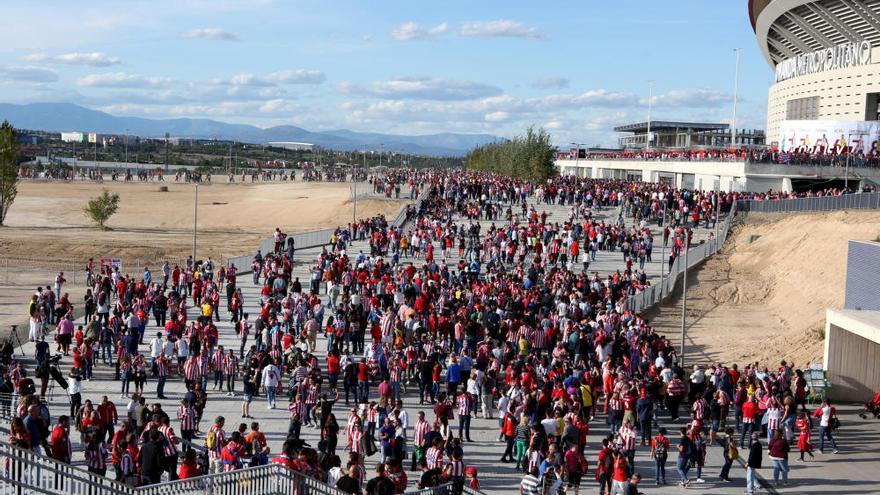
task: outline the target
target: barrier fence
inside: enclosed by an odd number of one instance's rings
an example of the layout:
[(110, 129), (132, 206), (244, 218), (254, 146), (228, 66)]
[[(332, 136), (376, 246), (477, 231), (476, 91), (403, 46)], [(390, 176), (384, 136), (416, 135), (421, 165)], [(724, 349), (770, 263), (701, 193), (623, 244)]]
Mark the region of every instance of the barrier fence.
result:
[(856, 194), (848, 194), (837, 196), (832, 196), (775, 200), (762, 200), (738, 201), (739, 211), (746, 213), (751, 212), (771, 213), (776, 212), (786, 212), (790, 213), (799, 212), (828, 211), (835, 211), (849, 209), (880, 209), (880, 193), (860, 193)]
[[(736, 215), (746, 215), (750, 212), (765, 213), (783, 212), (788, 213), (844, 210), (849, 209), (880, 209), (880, 193), (859, 193), (836, 196), (832, 196), (778, 200), (741, 200), (734, 203), (730, 212), (719, 227), (719, 233), (716, 239), (691, 246), (687, 253), (688, 269), (693, 268), (718, 252), (725, 241)], [(684, 254), (681, 254), (669, 268), (667, 260), (663, 260), (663, 267), (669, 269), (658, 285), (652, 285), (639, 293), (630, 295), (624, 303), (624, 307), (636, 313), (644, 311), (658, 303), (671, 294), (684, 270)]]
[[(0, 442), (0, 493), (12, 495), (40, 494), (53, 495), (61, 494), (78, 495), (347, 495), (343, 491), (296, 471), (290, 470), (278, 464), (271, 464), (185, 479), (135, 487), (108, 478), (4, 442)], [(403, 495), (483, 495), (479, 491), (464, 487), (458, 493), (447, 483), (436, 487), (409, 491)]]

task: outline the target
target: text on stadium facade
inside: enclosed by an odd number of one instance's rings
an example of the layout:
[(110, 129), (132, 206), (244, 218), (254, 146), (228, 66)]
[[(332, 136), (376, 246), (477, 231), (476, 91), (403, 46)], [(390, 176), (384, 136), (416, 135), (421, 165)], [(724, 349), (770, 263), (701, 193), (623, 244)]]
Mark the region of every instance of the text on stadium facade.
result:
[(842, 43), (834, 47), (820, 50), (787, 59), (779, 63), (776, 67), (776, 82), (783, 81), (794, 77), (831, 70), (860, 66), (872, 63), (872, 46), (870, 41)]

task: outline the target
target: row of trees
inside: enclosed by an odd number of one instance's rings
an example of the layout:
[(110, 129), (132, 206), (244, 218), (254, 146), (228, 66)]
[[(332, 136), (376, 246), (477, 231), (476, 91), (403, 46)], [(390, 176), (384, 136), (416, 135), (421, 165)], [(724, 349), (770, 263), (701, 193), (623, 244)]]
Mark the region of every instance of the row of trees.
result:
[(529, 128), (525, 135), (517, 136), (505, 141), (486, 144), (475, 148), (469, 152), (466, 158), (466, 167), (471, 169), (491, 172), (507, 176), (523, 178), (535, 182), (543, 181), (554, 175), (554, 149), (551, 142), (550, 134), (542, 128), (538, 129)]

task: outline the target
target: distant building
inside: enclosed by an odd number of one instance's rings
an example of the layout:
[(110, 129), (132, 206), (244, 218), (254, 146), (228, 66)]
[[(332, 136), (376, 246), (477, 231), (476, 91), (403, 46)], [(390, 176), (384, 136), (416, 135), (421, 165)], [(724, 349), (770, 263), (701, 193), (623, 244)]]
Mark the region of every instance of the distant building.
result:
[(61, 132), (61, 140), (64, 142), (75, 142), (80, 143), (85, 142), (86, 136), (83, 132), (73, 132)]
[[(655, 150), (684, 149), (692, 149), (697, 147), (718, 148), (729, 147), (731, 142), (730, 125), (725, 123), (711, 123), (664, 121), (641, 122), (614, 127), (614, 131), (628, 134), (619, 138), (620, 148), (629, 149), (645, 149), (648, 138), (648, 132), (649, 126), (651, 135), (650, 147)], [(765, 142), (764, 130), (737, 130), (737, 147), (763, 146)]]
[(286, 141), (276, 141), (272, 142), (268, 142), (268, 146), (277, 148), (281, 148), (294, 151), (301, 151), (303, 150), (308, 151), (313, 150), (315, 145), (311, 143), (300, 142)]

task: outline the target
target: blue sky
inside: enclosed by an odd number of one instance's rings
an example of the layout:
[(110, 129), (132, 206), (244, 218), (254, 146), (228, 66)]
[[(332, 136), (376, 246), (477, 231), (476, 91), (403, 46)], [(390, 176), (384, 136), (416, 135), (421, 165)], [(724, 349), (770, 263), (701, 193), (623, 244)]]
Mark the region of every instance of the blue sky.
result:
[(65, 101), (119, 115), (154, 118), (199, 117), (263, 126), (290, 124), (316, 131), (343, 128), (364, 131), (422, 134), (445, 131), (513, 135), (532, 125), (548, 127), (557, 143), (615, 144), (614, 125), (647, 118), (648, 80), (654, 80), (654, 119), (729, 121), (732, 113), (735, 48), (742, 48), (737, 127), (765, 127), (766, 97), (773, 74), (760, 53), (748, 20), (746, 0), (599, 1), (467, 1), (423, 2), (399, 1), (165, 0), (92, 2), (21, 2), (5, 7), (0, 23), (0, 101), (15, 103)]

